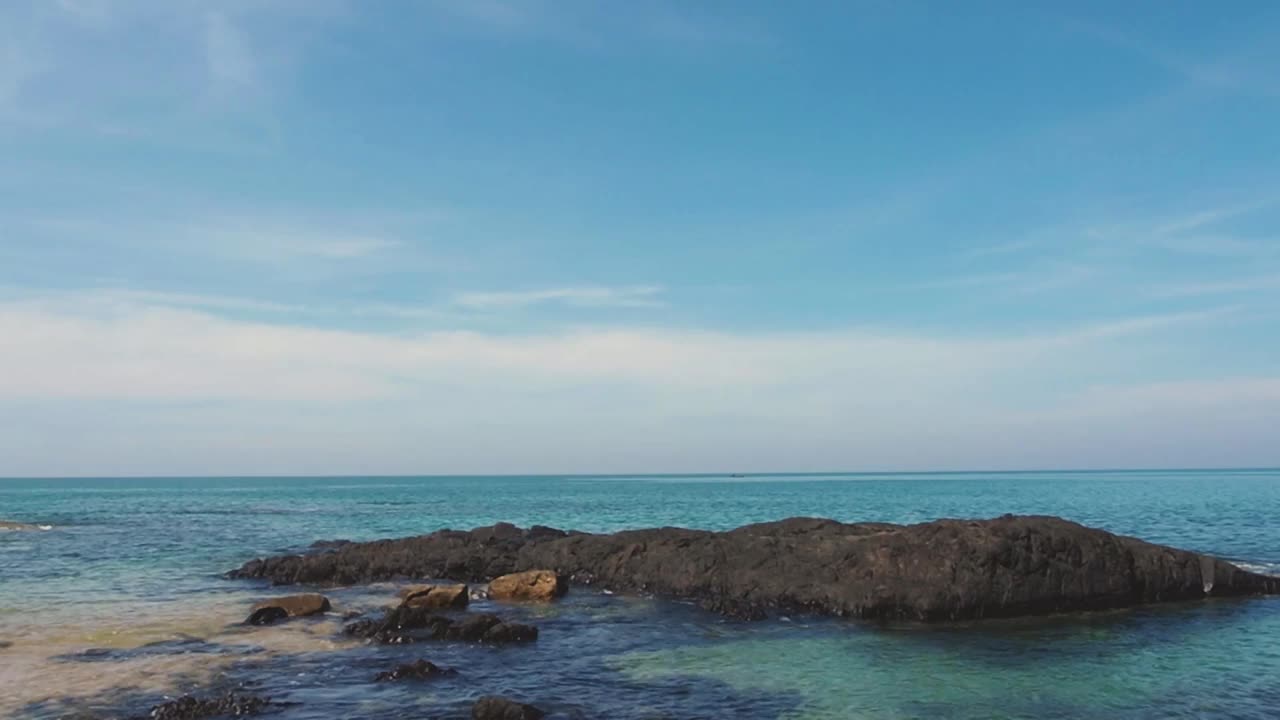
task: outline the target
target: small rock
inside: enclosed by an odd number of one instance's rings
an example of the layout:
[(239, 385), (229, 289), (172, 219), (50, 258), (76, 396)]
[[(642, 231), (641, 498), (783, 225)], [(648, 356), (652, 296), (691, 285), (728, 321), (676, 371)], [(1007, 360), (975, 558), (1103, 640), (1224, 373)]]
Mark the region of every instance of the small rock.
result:
[(507, 623), (503, 622), (496, 625), (487, 630), (480, 640), (484, 643), (502, 644), (524, 642), (531, 642), (537, 640), (539, 631), (535, 626), (517, 623)]
[(454, 585), (416, 585), (405, 588), (400, 593), (403, 600), (403, 604), (410, 607), (436, 609), (466, 609), (470, 600), (468, 588), (464, 583)]
[[(249, 622), (260, 612), (272, 608), (277, 608), (286, 612), (288, 617), (304, 617), (327, 612), (332, 608), (330, 602), (324, 595), (316, 594), (301, 594), (270, 599), (259, 602), (252, 607), (250, 618), (246, 622), (253, 624), (262, 624)], [(271, 623), (279, 619), (278, 613), (272, 613)]]
[(472, 707), (472, 720), (539, 720), (544, 717), (545, 713), (533, 706), (500, 697), (489, 696), (480, 698)]
[(250, 695), (238, 695), (230, 693), (214, 698), (200, 699), (187, 695), (154, 707), (146, 717), (155, 720), (198, 720), (221, 716), (241, 716), (258, 714), (272, 704), (269, 698)]
[(550, 570), (533, 570), (524, 572), (500, 576), (489, 583), (489, 596), (495, 600), (547, 602), (559, 598), (567, 592), (568, 586), (565, 578)]
[(424, 680), (437, 677), (457, 675), (457, 671), (453, 669), (442, 668), (424, 659), (421, 659), (413, 663), (398, 666), (394, 670), (380, 673), (375, 677), (375, 682), (395, 681), (407, 679)]

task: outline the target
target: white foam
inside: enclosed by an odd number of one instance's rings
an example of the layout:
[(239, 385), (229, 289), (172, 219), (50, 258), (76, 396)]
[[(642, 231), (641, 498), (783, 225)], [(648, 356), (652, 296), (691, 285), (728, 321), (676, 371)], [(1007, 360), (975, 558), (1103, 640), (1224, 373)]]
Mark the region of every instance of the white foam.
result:
[(1242, 569), (1251, 572), (1268, 575), (1280, 575), (1280, 564), (1236, 562), (1233, 564)]

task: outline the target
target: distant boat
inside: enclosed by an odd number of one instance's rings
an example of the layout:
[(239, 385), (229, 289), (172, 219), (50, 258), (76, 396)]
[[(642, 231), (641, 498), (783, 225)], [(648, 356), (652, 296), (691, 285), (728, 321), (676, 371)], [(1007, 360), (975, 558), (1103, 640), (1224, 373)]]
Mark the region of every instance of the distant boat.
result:
[(736, 478), (741, 478), (746, 477), (742, 474), (738, 473), (734, 473), (729, 477)]

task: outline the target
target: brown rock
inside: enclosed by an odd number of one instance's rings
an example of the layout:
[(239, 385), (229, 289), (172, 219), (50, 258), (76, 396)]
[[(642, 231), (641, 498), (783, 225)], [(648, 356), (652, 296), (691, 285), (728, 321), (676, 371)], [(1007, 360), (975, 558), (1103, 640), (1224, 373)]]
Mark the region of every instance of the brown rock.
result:
[(531, 570), (500, 576), (491, 581), (489, 587), (489, 595), (493, 600), (546, 602), (554, 600), (564, 595), (568, 589), (566, 579), (551, 570)]
[(287, 612), (289, 617), (304, 617), (322, 613), (331, 609), (330, 601), (325, 596), (318, 594), (301, 594), (264, 600), (254, 605), (251, 612), (257, 613), (268, 608), (279, 608)]
[(465, 584), (454, 584), (452, 585), (416, 585), (405, 588), (400, 592), (404, 605), (417, 608), (440, 609), (465, 609), (469, 602), (469, 590)]

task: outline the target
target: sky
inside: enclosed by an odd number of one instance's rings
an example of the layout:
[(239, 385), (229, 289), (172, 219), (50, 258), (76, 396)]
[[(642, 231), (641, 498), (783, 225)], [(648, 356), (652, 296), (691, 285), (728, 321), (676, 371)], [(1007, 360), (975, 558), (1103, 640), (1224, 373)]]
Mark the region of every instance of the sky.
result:
[(751, 2), (526, 0), (7, 0), (0, 12), (0, 476), (123, 475), (601, 473), (1280, 466), (1280, 7), (1271, 2)]

